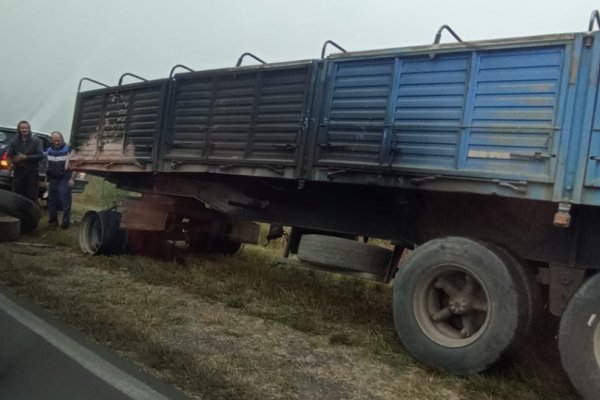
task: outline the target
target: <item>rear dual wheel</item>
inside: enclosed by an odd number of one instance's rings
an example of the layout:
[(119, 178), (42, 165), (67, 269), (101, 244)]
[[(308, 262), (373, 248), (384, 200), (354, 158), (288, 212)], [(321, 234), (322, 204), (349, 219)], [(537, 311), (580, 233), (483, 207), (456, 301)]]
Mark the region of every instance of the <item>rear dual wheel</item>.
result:
[(535, 306), (529, 282), (519, 263), (501, 249), (472, 240), (459, 237), (449, 237), (431, 241), (417, 248), (400, 268), (395, 278), (393, 293), (393, 311), (396, 330), (407, 349), (419, 360), (425, 364), (460, 375), (482, 372), (512, 352), (524, 339), (531, 324)]
[(573, 385), (585, 400), (594, 400), (600, 398), (600, 272), (587, 280), (577, 291), (571, 299), (561, 319), (559, 333), (559, 348), (563, 367), (567, 373)]

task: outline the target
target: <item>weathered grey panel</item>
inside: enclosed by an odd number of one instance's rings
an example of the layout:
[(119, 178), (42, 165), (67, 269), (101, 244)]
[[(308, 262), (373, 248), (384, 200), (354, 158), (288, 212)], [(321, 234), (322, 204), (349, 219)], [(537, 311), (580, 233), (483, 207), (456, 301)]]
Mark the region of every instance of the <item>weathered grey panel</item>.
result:
[(306, 63), (278, 68), (223, 71), (212, 74), (198, 73), (177, 75), (174, 81), (170, 120), (164, 145), (165, 168), (174, 165), (187, 165), (186, 172), (196, 165), (222, 163), (229, 165), (240, 165), (295, 166), (305, 126), (304, 118), (307, 111), (308, 94), (311, 89), (312, 64)]
[(163, 80), (82, 93), (79, 98), (79, 119), (75, 121), (71, 141), (73, 147), (70, 162), (75, 165), (94, 165), (89, 168), (142, 171), (151, 169), (152, 162), (161, 123), (161, 106), (167, 87), (167, 81)]

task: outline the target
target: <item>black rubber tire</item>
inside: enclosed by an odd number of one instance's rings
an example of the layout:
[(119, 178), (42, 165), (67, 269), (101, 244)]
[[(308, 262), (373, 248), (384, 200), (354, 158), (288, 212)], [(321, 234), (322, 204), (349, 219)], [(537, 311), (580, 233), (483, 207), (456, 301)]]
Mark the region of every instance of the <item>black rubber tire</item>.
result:
[(21, 233), (26, 233), (35, 230), (37, 227), (42, 214), (40, 207), (35, 203), (25, 197), (10, 191), (0, 189), (0, 212), (10, 215), (21, 220)]
[(0, 241), (11, 241), (18, 240), (20, 236), (21, 224), (19, 219), (5, 214), (0, 214)]
[(368, 273), (379, 275), (383, 275), (387, 269), (393, 255), (393, 251), (382, 247), (366, 244), (355, 240), (331, 236), (312, 234), (306, 234), (301, 237), (297, 253), (298, 259), (318, 265)]
[(559, 332), (559, 348), (563, 367), (567, 373), (573, 385), (584, 400), (595, 400), (600, 398), (600, 272), (590, 278), (579, 288), (571, 299), (564, 313), (561, 318)]
[[(529, 298), (518, 264), (508, 261), (491, 248), (474, 240), (460, 237), (449, 237), (432, 240), (417, 248), (399, 269), (394, 280), (393, 291), (393, 315), (396, 331), (407, 349), (421, 362), (432, 367), (463, 376), (484, 371), (500, 361), (521, 343), (527, 327), (530, 323)], [(453, 266), (474, 276), (478, 283), (486, 293), (487, 301), (486, 321), (472, 338), (465, 339), (464, 346), (458, 338), (453, 346), (445, 345), (431, 337), (419, 325), (416, 308), (424, 306), (417, 297), (417, 288), (425, 283), (440, 269)]]
[(490, 244), (484, 244), (490, 249), (506, 263), (512, 263), (512, 269), (518, 273), (520, 280), (515, 281), (519, 287), (520, 293), (526, 294), (526, 303), (527, 307), (524, 314), (520, 320), (519, 335), (525, 341), (538, 325), (543, 312), (542, 290), (540, 285), (536, 282), (535, 278), (534, 271), (527, 267), (515, 256), (504, 249), (498, 246)]
[(83, 217), (80, 224), (78, 236), (80, 248), (85, 253), (95, 255), (112, 255), (122, 253), (125, 247), (126, 241), (125, 232), (119, 228), (120, 220), (121, 216), (118, 212), (107, 210), (105, 211), (88, 211)]

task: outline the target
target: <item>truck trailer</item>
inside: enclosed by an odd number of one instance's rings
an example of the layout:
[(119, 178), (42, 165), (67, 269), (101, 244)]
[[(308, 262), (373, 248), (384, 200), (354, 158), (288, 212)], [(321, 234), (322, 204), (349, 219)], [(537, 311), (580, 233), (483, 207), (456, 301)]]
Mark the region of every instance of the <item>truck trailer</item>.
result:
[[(113, 87), (85, 77), (80, 81), (72, 126), (69, 168), (106, 178), (121, 188), (141, 195), (126, 199), (119, 209), (85, 214), (79, 240), (84, 251), (94, 254), (119, 252), (129, 240), (131, 249), (156, 248), (166, 241), (182, 241), (196, 251), (232, 253), (257, 240), (258, 222), (292, 227), (286, 255), (296, 255), (299, 260), (341, 272), (354, 272), (393, 285), (393, 314), (396, 331), (406, 348), (422, 363), (461, 375), (481, 372), (514, 353), (541, 328), (539, 320), (544, 308), (560, 318), (558, 342), (563, 367), (584, 399), (600, 398), (600, 51), (599, 12), (593, 12), (586, 32), (464, 42), (449, 26), (441, 27), (431, 45), (351, 52), (328, 40), (317, 59), (270, 64), (247, 52), (232, 67), (198, 72), (177, 64), (166, 79), (148, 80), (126, 72)], [(454, 36), (457, 42), (439, 43), (444, 29)], [(391, 242), (387, 248), (368, 243), (368, 237)], [(97, 89), (81, 91), (86, 80), (101, 86)], [(242, 65), (245, 57), (255, 57), (256, 65)], [(336, 47), (338, 52), (325, 56), (328, 46)]]

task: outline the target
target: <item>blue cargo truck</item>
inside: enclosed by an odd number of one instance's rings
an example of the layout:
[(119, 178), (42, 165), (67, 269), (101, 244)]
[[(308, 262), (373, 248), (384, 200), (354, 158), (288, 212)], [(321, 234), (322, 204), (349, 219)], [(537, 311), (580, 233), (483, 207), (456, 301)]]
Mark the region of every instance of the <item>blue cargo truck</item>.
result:
[[(78, 92), (71, 137), (73, 149), (69, 167), (108, 178), (122, 188), (143, 194), (125, 201), (120, 210), (85, 214), (80, 234), (81, 247), (91, 254), (120, 251), (125, 230), (132, 249), (158, 248), (167, 241), (185, 241), (191, 250), (235, 253), (243, 242), (256, 242), (258, 221), (292, 228), (286, 255), (305, 263), (342, 272), (356, 272), (370, 278), (393, 283), (393, 308), (396, 331), (407, 349), (424, 364), (463, 375), (483, 371), (514, 352), (540, 328), (535, 322), (545, 306), (561, 320), (558, 336), (562, 363), (578, 391), (587, 399), (600, 397), (600, 77), (600, 33), (593, 28), (600, 19), (595, 11), (585, 32), (494, 40), (450, 43), (359, 52), (341, 52), (324, 57), (326, 43), (320, 59), (290, 62), (241, 66), (243, 54), (236, 67), (197, 72), (178, 64), (168, 78), (148, 81), (127, 72), (116, 85)], [(368, 238), (382, 238), (392, 244), (386, 248), (368, 243)], [(125, 77), (141, 81), (124, 84)]]

